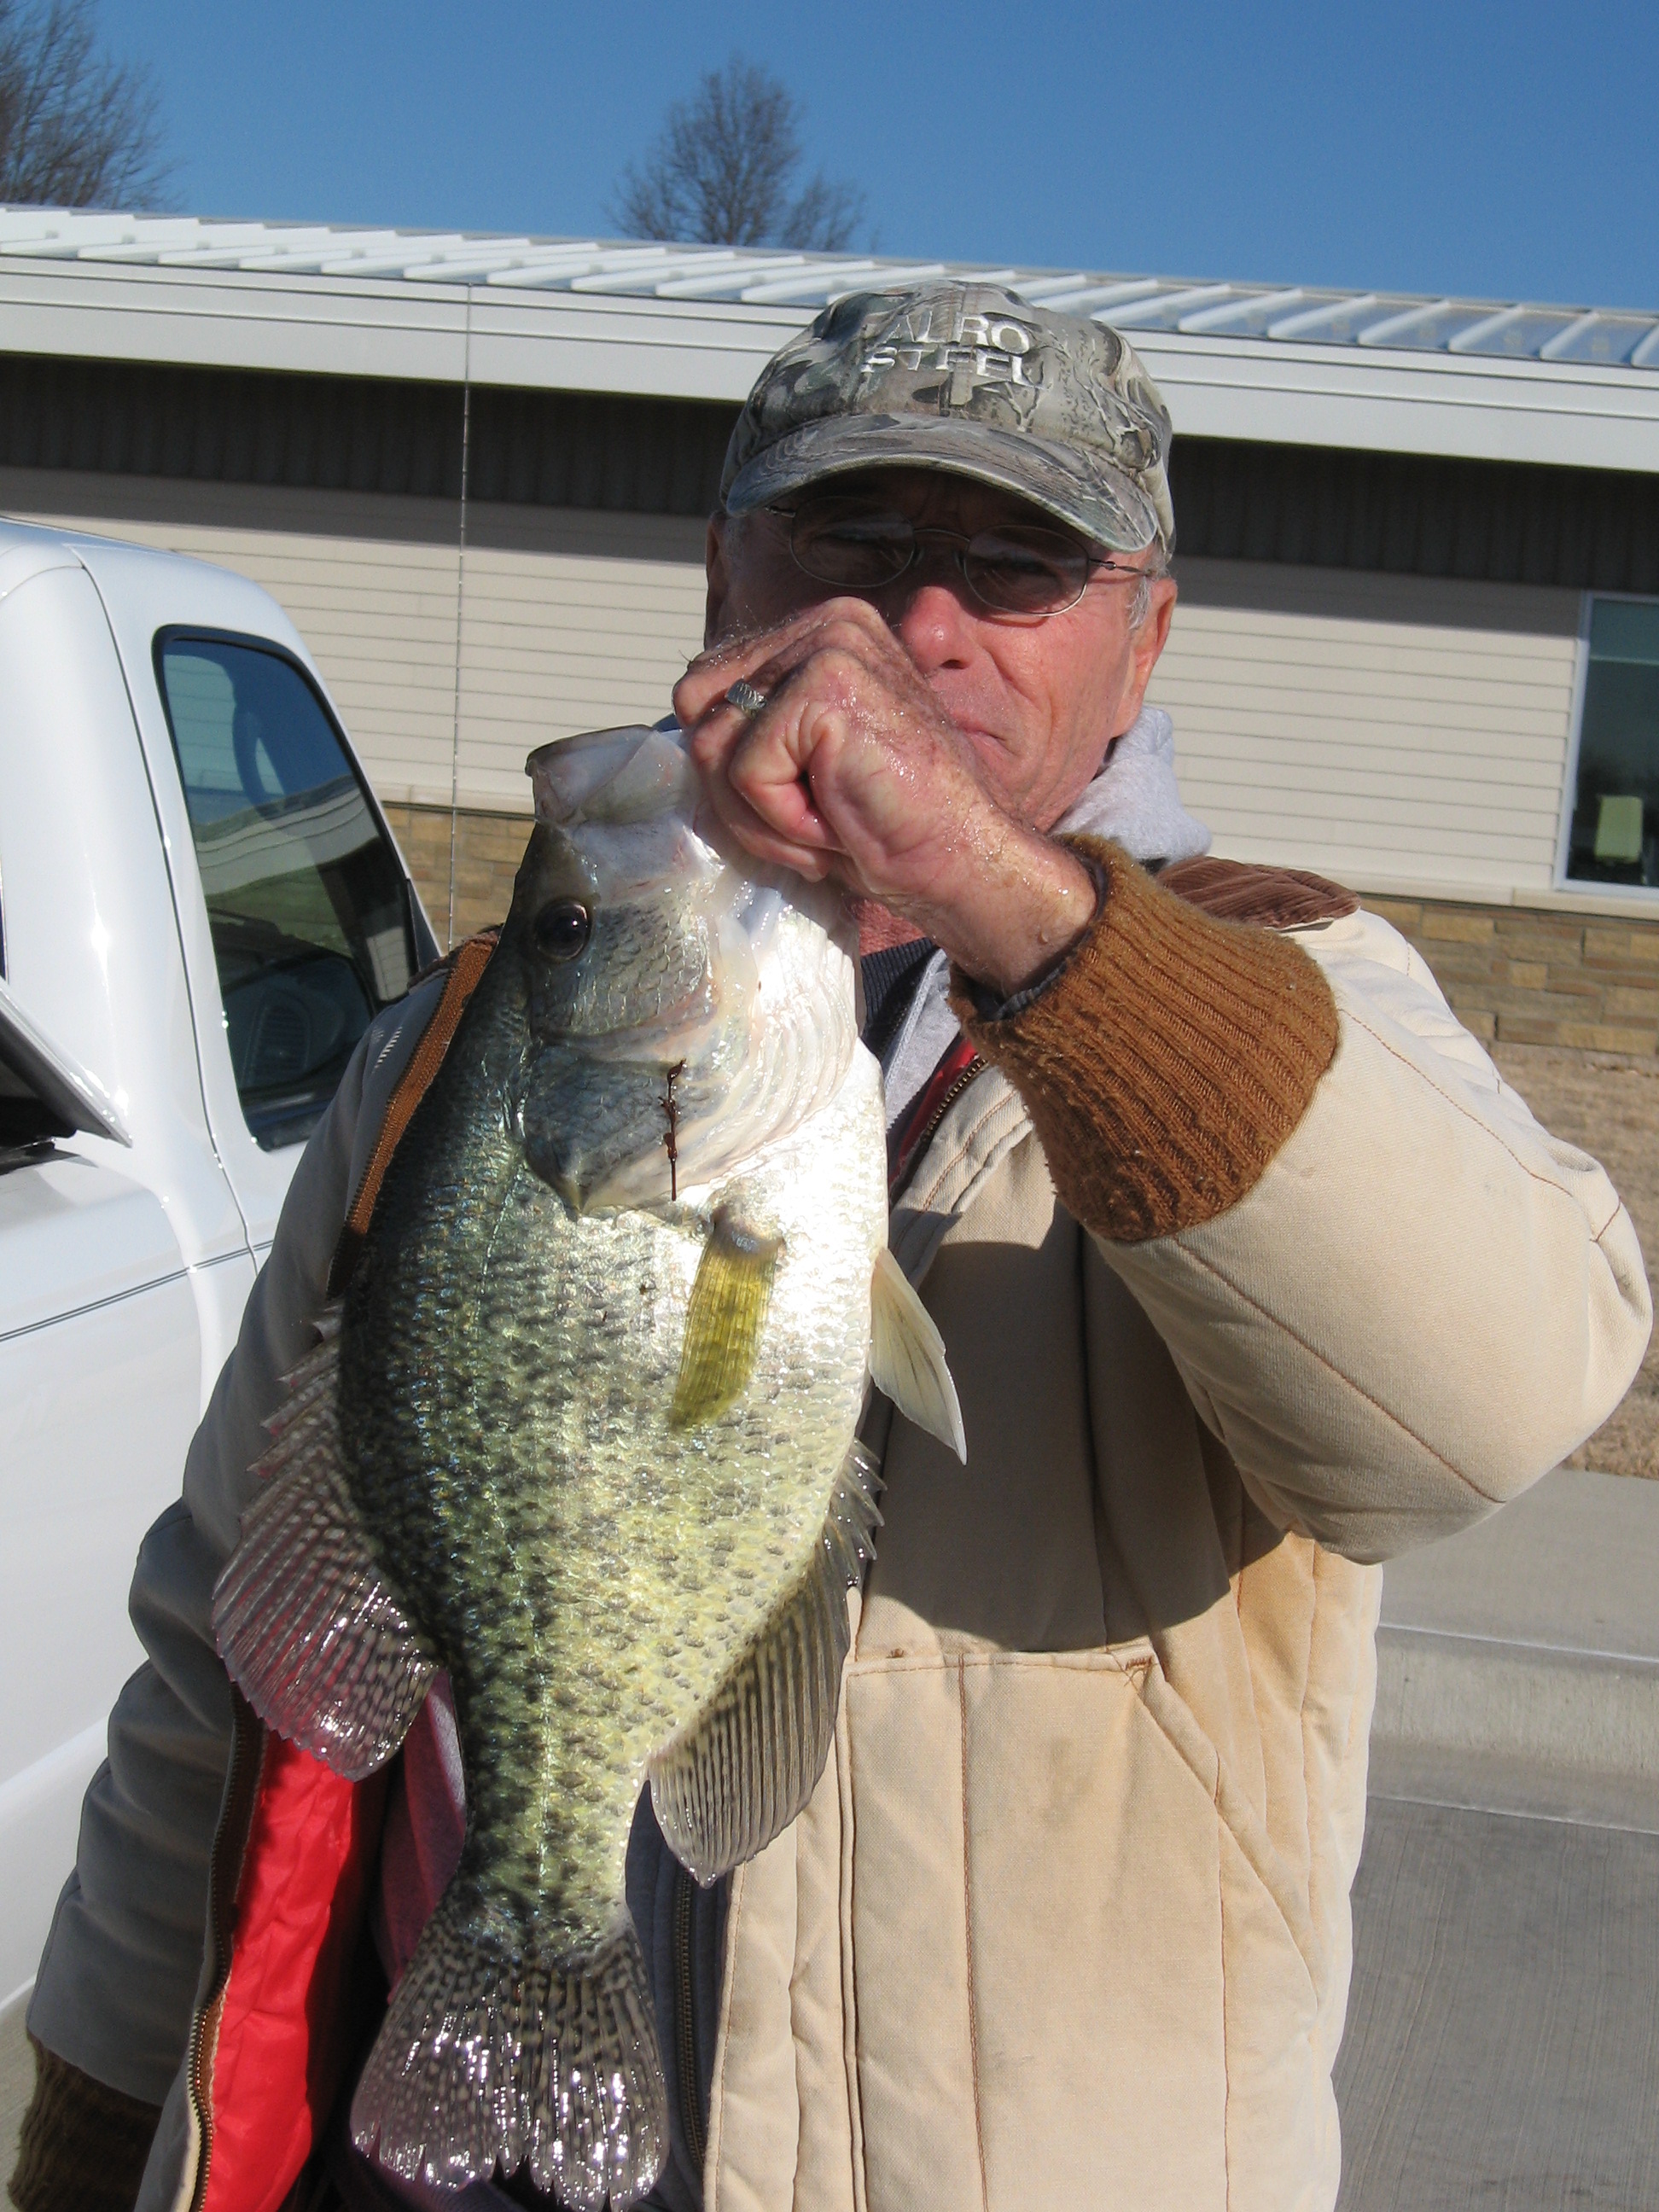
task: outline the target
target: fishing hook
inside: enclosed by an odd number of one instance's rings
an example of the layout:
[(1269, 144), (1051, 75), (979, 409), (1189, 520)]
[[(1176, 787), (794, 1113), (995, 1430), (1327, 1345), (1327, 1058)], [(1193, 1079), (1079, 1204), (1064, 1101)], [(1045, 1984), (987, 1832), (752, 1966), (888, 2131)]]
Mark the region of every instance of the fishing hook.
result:
[(675, 1085), (684, 1071), (687, 1062), (683, 1059), (666, 1070), (665, 1075), (665, 1095), (659, 1104), (667, 1125), (662, 1141), (667, 1154), (671, 1172), (671, 1201), (678, 1200), (678, 1133), (679, 1116), (679, 1105), (675, 1095)]

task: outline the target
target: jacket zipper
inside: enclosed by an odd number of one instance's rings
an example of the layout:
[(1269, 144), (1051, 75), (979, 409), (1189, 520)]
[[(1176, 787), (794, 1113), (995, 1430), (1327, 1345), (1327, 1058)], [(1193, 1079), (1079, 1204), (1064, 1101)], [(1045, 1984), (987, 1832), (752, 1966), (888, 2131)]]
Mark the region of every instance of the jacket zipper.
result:
[(700, 2176), (706, 2150), (707, 2133), (700, 2099), (700, 2072), (692, 1985), (691, 1943), (694, 1878), (683, 1866), (676, 1865), (672, 1927), (675, 2066), (683, 2132)]
[[(228, 1973), (235, 1900), (252, 1808), (263, 1762), (264, 1729), (239, 1692), (233, 1690), (233, 1730), (223, 1808), (210, 1853), (209, 1874), (209, 1941), (211, 1965), (209, 1996), (193, 2014), (187, 2053), (186, 2082), (199, 2133), (201, 2148), (190, 2212), (199, 2212), (206, 2195), (213, 2144), (211, 2084), (206, 2071), (208, 2027), (221, 2009)], [(235, 1862), (228, 1883), (227, 1875), (232, 1858)]]
[(909, 1183), (949, 1110), (984, 1068), (987, 1063), (976, 1054), (945, 1091), (921, 1133), (907, 1146), (907, 1156), (890, 1191), (890, 1206), (896, 1201)]
[[(707, 2129), (701, 2100), (701, 2075), (693, 1994), (691, 1951), (694, 1878), (682, 1865), (675, 1864), (672, 1909), (673, 2034), (680, 2122), (684, 2136), (701, 2175), (707, 2147)], [(976, 1054), (946, 1088), (914, 1143), (890, 1195), (895, 1200), (908, 1182), (947, 1113), (987, 1064)]]

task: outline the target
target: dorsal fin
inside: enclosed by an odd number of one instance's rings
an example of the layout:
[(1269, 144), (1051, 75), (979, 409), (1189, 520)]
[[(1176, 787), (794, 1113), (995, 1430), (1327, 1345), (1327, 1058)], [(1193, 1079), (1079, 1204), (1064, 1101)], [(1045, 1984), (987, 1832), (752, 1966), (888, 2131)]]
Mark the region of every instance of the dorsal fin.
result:
[(290, 1395), (267, 1425), (274, 1443), (255, 1470), (261, 1479), (242, 1517), (240, 1541), (213, 1590), (212, 1623), (228, 1674), (263, 1722), (349, 1780), (360, 1780), (385, 1764), (399, 1746), (427, 1692), (437, 1660), (383, 1576), (347, 1483), (337, 1414), (339, 1313), (330, 1308), (319, 1322), (322, 1341), (287, 1379)]

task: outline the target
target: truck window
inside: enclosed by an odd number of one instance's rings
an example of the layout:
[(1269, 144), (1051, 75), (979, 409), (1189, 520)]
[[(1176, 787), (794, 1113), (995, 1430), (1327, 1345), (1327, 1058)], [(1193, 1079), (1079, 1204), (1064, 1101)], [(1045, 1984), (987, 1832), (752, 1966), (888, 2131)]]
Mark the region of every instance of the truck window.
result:
[(74, 1135), (73, 1125), (43, 1097), (28, 1073), (9, 1065), (3, 1036), (0, 1036), (0, 1174), (27, 1161), (37, 1149), (44, 1148), (52, 1139)]
[(164, 632), (157, 643), (158, 672), (190, 817), (213, 939), (233, 1066), (243, 1112), (256, 1141), (267, 1151), (302, 1139), (320, 1119), (356, 1042), (374, 1013), (408, 988), (416, 964), (410, 899), (400, 864), (368, 799), (338, 732), (301, 668), (277, 651), (216, 637)]

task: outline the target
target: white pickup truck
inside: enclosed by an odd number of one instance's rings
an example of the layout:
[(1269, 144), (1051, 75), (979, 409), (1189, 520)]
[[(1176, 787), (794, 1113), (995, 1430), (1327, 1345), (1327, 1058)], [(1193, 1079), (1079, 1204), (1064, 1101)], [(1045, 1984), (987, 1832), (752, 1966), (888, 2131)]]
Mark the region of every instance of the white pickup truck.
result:
[(139, 1537), (178, 1490), (185, 1449), (236, 1330), (298, 1156), (363, 1028), (438, 951), (407, 872), (300, 636), (271, 598), (247, 580), (179, 556), (0, 521), (0, 2029), (15, 2028), (75, 1846), (82, 1793), (103, 1756), (106, 1710), (141, 1655), (125, 1610)]

